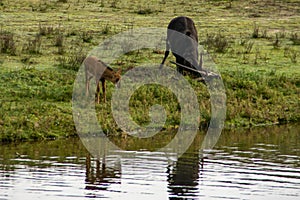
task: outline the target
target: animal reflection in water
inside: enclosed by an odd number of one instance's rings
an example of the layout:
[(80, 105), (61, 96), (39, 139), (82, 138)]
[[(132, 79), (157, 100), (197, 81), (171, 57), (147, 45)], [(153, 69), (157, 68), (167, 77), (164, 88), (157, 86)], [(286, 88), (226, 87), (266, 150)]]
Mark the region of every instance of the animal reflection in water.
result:
[(178, 159), (173, 165), (169, 165), (167, 169), (168, 174), (167, 178), (168, 182), (168, 191), (171, 200), (173, 196), (178, 197), (182, 197), (189, 196), (189, 198), (199, 190), (199, 180), (203, 172), (204, 164), (204, 158), (201, 150), (200, 149), (200, 145), (203, 140), (202, 135), (198, 134), (195, 138), (189, 149), (180, 157)]
[[(200, 158), (200, 154), (190, 153), (185, 153), (174, 163), (166, 166), (168, 186), (168, 190), (169, 196), (181, 196), (190, 195), (196, 192), (198, 188), (199, 175), (202, 170), (203, 166), (203, 159)], [(106, 161), (105, 163), (105, 158), (99, 159), (93, 159), (89, 153), (86, 157), (86, 190), (105, 190), (112, 184), (121, 184), (121, 179), (122, 169), (120, 162), (116, 162), (111, 166), (108, 167)]]
[[(167, 184), (167, 188), (170, 198), (174, 196), (181, 197), (188, 195), (195, 194), (199, 188), (199, 180), (204, 167), (203, 165), (204, 161), (200, 145), (201, 145), (205, 137), (201, 134), (197, 134), (188, 150), (175, 161), (171, 161), (166, 157), (162, 158), (161, 154), (145, 152), (145, 156), (143, 153), (133, 149), (128, 149), (128, 151), (123, 151), (116, 154), (116, 150), (110, 149), (101, 136), (101, 141), (93, 139), (94, 140), (89, 140), (89, 145), (95, 147), (94, 142), (101, 144), (97, 152), (94, 147), (96, 157), (92, 159), (91, 154), (86, 154), (86, 190), (106, 190), (116, 184), (121, 184), (122, 177), (126, 177), (129, 178), (127, 173), (130, 172), (132, 179), (134, 179), (134, 174), (136, 173), (140, 175), (140, 170), (145, 171), (145, 169), (149, 169), (149, 173), (145, 173), (145, 182), (149, 177), (156, 177), (158, 171), (163, 173)], [(146, 145), (151, 143), (145, 143), (141, 141), (141, 145), (147, 150), (150, 146)], [(153, 161), (157, 159), (158, 161), (165, 160), (159, 165), (155, 165)], [(127, 142), (131, 143), (130, 139), (126, 139)], [(157, 173), (153, 176), (150, 173)], [(167, 140), (163, 137), (163, 141)], [(125, 180), (122, 184), (126, 184)], [(131, 182), (134, 183), (135, 179)]]
[(168, 166), (168, 171), (167, 169), (168, 174), (167, 178), (168, 182), (168, 188), (169, 196), (178, 196), (182, 197), (186, 196), (190, 196), (195, 193), (198, 189), (199, 180), (200, 176), (200, 172), (202, 172), (204, 159), (200, 158), (200, 154), (191, 153), (187, 153), (182, 155), (177, 161), (174, 165), (172, 165)]
[(120, 184), (121, 182), (121, 165), (120, 163), (116, 163), (115, 162), (113, 166), (107, 166), (107, 164), (105, 160), (105, 157), (100, 160), (101, 159), (93, 159), (90, 154), (87, 154), (86, 157), (86, 189), (91, 190), (105, 190), (108, 186), (108, 185), (113, 183), (116, 184)]

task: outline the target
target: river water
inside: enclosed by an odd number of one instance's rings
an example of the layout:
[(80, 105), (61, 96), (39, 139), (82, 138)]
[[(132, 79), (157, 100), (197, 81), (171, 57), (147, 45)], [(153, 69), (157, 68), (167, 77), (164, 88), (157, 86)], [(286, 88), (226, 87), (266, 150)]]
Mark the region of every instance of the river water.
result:
[[(80, 139), (76, 138), (60, 140), (14, 144), (2, 144), (0, 148), (0, 199), (18, 200), (25, 199), (41, 199), (45, 200), (72, 199), (87, 199), (94, 198), (138, 200), (188, 199), (268, 199), (276, 200), (289, 199), (295, 200), (300, 199), (300, 125), (262, 128), (247, 130), (224, 131), (214, 149), (201, 154), (199, 150), (204, 134), (199, 132), (190, 148), (179, 159), (167, 156), (162, 152), (148, 150), (142, 147), (144, 143), (128, 138), (112, 138), (125, 150), (105, 155), (98, 159), (90, 155)], [(160, 141), (153, 140), (146, 145), (159, 143)], [(166, 137), (162, 136), (156, 140), (166, 140)]]

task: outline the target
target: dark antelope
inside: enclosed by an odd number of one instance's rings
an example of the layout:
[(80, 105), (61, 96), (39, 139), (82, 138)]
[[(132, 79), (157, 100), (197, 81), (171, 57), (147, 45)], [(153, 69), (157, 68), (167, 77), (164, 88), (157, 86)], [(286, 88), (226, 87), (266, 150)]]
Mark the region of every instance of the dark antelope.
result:
[(194, 70), (202, 71), (202, 53), (200, 56), (200, 61), (198, 64), (198, 37), (196, 28), (193, 20), (187, 17), (182, 16), (172, 19), (168, 26), (167, 36), (166, 43), (166, 49), (164, 57), (162, 61), (161, 66), (162, 67), (165, 61), (169, 54), (170, 49), (176, 58), (177, 70), (182, 73), (182, 69), (188, 70), (191, 69), (195, 69), (190, 71), (196, 71)]
[(104, 102), (106, 102), (106, 86), (105, 81), (108, 80), (115, 84), (116, 86), (120, 86), (117, 84), (121, 77), (121, 69), (116, 72), (111, 68), (108, 66), (103, 62), (96, 57), (94, 56), (88, 56), (84, 61), (85, 72), (86, 78), (86, 94), (88, 97), (89, 93), (89, 85), (90, 79), (94, 77), (96, 82), (97, 88), (96, 97), (97, 95), (97, 102), (99, 105), (100, 101), (100, 85), (99, 81), (103, 82), (102, 83), (102, 90), (103, 94)]

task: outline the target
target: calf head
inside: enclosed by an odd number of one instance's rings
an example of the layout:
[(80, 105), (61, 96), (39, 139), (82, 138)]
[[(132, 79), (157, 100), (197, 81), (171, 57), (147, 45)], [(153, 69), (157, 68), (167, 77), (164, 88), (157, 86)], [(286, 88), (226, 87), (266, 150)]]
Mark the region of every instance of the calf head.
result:
[(120, 86), (121, 72), (123, 71), (120, 69), (117, 71), (113, 71), (112, 74), (111, 78), (111, 82), (113, 82), (118, 89)]

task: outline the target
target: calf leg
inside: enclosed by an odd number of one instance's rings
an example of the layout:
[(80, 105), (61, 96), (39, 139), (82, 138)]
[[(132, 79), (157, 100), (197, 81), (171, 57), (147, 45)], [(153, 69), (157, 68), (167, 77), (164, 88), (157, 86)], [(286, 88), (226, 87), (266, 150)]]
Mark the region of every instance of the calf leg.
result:
[(102, 89), (103, 93), (104, 103), (106, 103), (106, 86), (105, 79), (101, 79), (102, 85)]
[(98, 78), (96, 82), (97, 88), (96, 94), (97, 100), (98, 105), (100, 102), (100, 85), (99, 80)]
[(87, 74), (87, 71), (86, 73), (86, 77), (85, 75), (86, 79), (86, 93), (85, 93), (87, 97), (89, 94), (89, 87), (90, 79)]
[(85, 92), (86, 96), (87, 98), (89, 94), (89, 81), (90, 80), (86, 79), (86, 94)]

